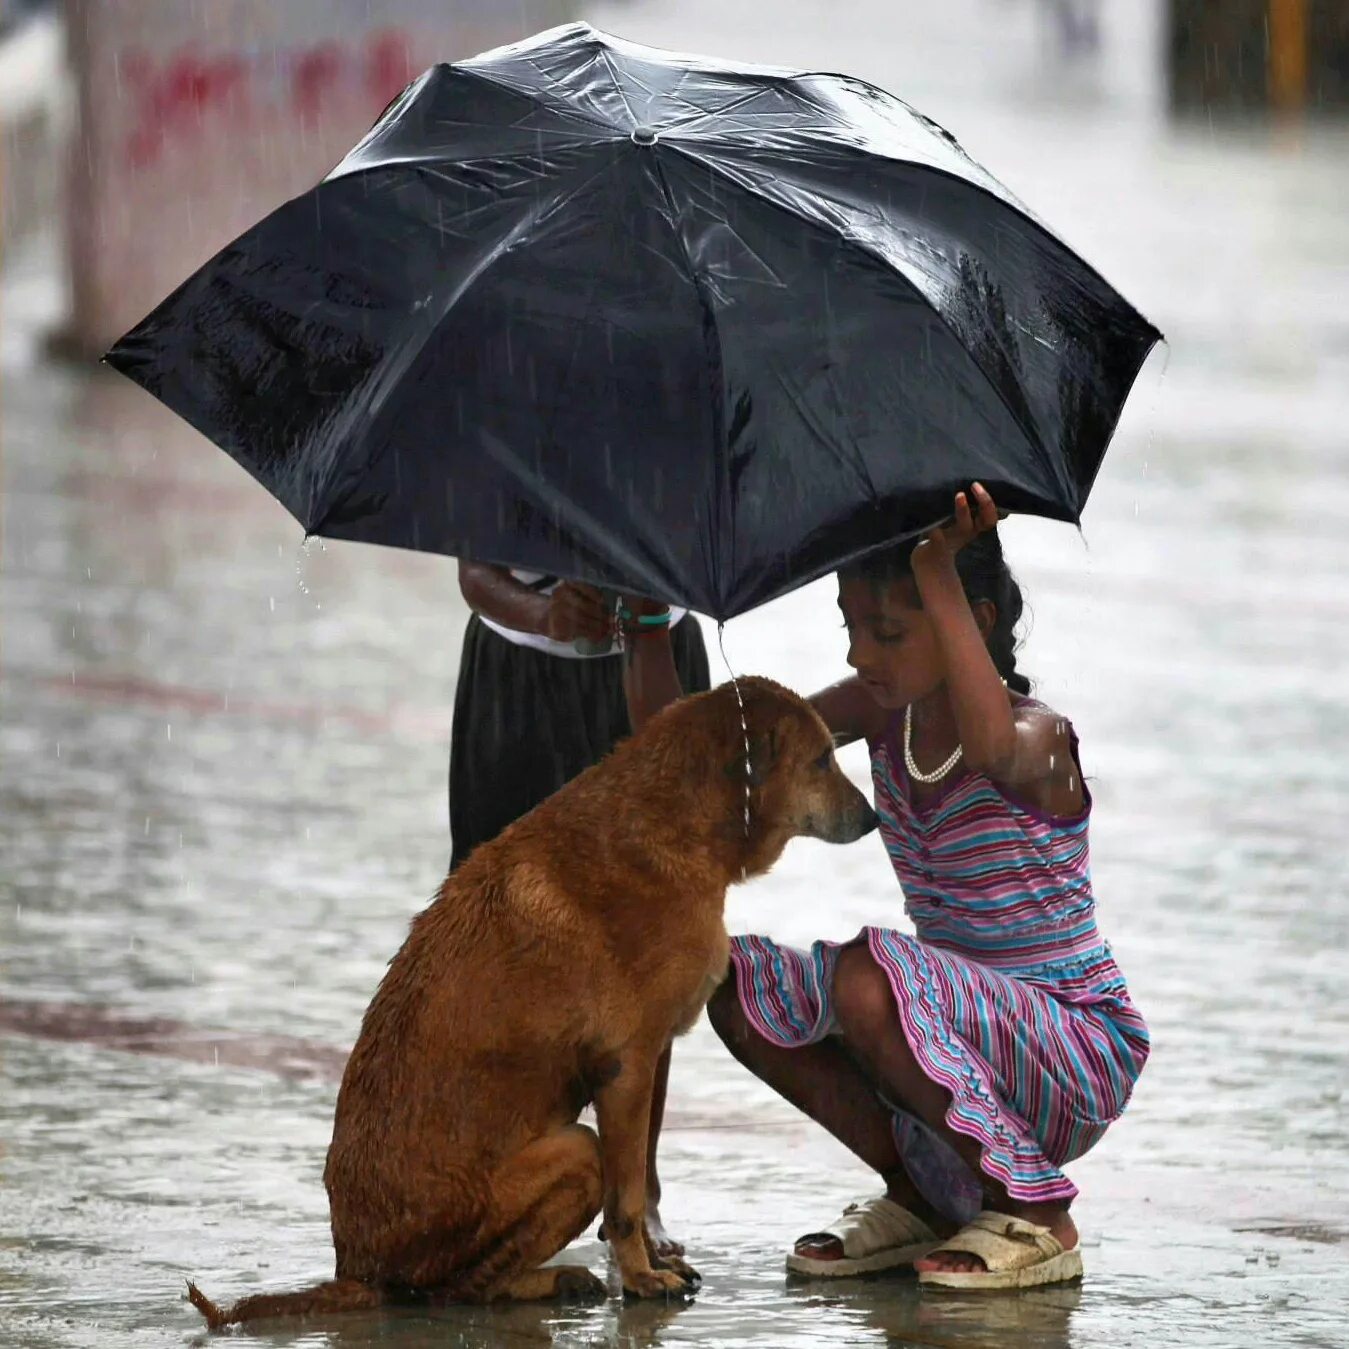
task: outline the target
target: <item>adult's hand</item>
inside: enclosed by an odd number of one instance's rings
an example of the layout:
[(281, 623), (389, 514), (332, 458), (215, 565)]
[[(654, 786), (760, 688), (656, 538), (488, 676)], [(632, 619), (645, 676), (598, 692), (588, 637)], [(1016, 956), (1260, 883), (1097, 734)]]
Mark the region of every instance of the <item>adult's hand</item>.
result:
[(581, 639), (600, 643), (613, 634), (614, 616), (599, 590), (581, 583), (563, 582), (548, 596), (542, 634), (558, 642), (569, 643)]

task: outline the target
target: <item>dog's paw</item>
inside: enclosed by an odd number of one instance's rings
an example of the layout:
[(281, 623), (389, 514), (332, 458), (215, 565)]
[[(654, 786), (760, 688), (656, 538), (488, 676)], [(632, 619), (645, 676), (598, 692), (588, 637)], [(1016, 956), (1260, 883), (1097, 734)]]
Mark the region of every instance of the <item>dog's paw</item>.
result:
[(562, 1301), (590, 1303), (605, 1301), (608, 1296), (608, 1288), (604, 1281), (587, 1269), (580, 1267), (566, 1267), (560, 1271), (555, 1284), (554, 1295)]
[(654, 1258), (651, 1263), (655, 1269), (672, 1271), (681, 1277), (689, 1287), (690, 1291), (695, 1291), (701, 1287), (702, 1280), (700, 1274), (679, 1255), (675, 1254), (670, 1254)]
[(648, 1298), (664, 1298), (668, 1300), (687, 1299), (696, 1291), (698, 1276), (689, 1269), (690, 1279), (672, 1269), (654, 1269), (624, 1276), (623, 1283), (625, 1297)]

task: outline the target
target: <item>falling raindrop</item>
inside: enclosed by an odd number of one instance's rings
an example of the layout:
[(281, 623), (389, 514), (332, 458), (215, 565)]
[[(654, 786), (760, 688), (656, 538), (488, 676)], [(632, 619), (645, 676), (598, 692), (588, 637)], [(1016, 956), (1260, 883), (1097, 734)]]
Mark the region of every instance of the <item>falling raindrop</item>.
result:
[(171, 741), (171, 732), (172, 734), (171, 722), (166, 725), (166, 739)]
[[(297, 585), (301, 593), (307, 597), (312, 598), (312, 592), (306, 580), (306, 573), (313, 546), (318, 541), (312, 536), (306, 536), (301, 543), (296, 552), (295, 564)], [(315, 608), (319, 607), (316, 601)]]
[(269, 596), (269, 609), (271, 612), (275, 612), (275, 596)]
[(144, 821), (144, 835), (148, 836), (150, 825), (150, 818), (147, 814)]

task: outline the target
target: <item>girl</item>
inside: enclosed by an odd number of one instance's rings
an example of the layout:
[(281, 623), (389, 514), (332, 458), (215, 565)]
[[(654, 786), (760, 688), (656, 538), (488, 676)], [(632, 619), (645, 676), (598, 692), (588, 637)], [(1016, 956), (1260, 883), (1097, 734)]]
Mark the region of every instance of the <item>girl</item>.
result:
[(916, 936), (874, 926), (845, 947), (818, 941), (807, 955), (750, 935), (733, 943), (733, 971), (709, 1009), (713, 1026), (740, 1062), (856, 1152), (885, 1182), (885, 1196), (848, 1207), (838, 1222), (798, 1240), (787, 1267), (806, 1275), (839, 1276), (915, 1263), (921, 1283), (963, 1288), (1023, 1287), (1078, 1278), (1083, 1264), (1068, 1207), (1077, 1191), (1059, 1168), (1092, 1147), (1122, 1111), (1148, 1054), (1148, 1031), (1097, 928), (1087, 857), (1087, 819), (1091, 806), (1072, 729), (1062, 717), (1031, 698), (1013, 652), (1022, 596), (1002, 557), (994, 500), (975, 483), (973, 512), (964, 491), (955, 497), (955, 522), (911, 545), (872, 555), (839, 575), (839, 596), (855, 677), (816, 696), (815, 705), (841, 743), (866, 738), (882, 831)]
[(732, 943), (732, 974), (708, 1007), (713, 1026), (738, 1060), (865, 1160), (885, 1182), (884, 1195), (848, 1208), (837, 1222), (799, 1239), (787, 1265), (799, 1274), (841, 1276), (915, 1263), (922, 1283), (977, 1290), (1054, 1283), (1081, 1275), (1078, 1235), (1068, 1209), (1077, 1190), (1059, 1168), (1091, 1148), (1122, 1111), (1149, 1052), (1148, 1033), (1096, 923), (1086, 847), (1090, 802), (1070, 724), (1029, 694), (1013, 653), (1022, 597), (1002, 557), (994, 502), (978, 484), (956, 497), (954, 522), (917, 543), (873, 555), (839, 575), (839, 596), (856, 676), (816, 696), (815, 705), (840, 742), (867, 739), (881, 830), (917, 935), (871, 926), (847, 946), (818, 941), (808, 954), (751, 935)]

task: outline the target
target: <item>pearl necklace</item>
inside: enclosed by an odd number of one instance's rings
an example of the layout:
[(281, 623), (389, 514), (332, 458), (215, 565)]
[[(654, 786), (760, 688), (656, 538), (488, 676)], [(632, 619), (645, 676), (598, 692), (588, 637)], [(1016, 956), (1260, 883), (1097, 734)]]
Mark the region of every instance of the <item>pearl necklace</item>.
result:
[(903, 747), (906, 768), (911, 779), (927, 786), (938, 782), (949, 774), (961, 759), (963, 752), (962, 746), (958, 745), (948, 758), (931, 773), (923, 773), (918, 769), (912, 751), (911, 737), (912, 729), (912, 704), (906, 706), (904, 720), (904, 740)]

